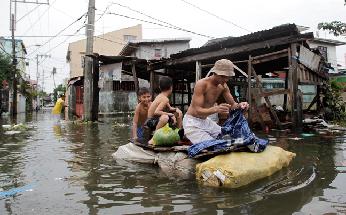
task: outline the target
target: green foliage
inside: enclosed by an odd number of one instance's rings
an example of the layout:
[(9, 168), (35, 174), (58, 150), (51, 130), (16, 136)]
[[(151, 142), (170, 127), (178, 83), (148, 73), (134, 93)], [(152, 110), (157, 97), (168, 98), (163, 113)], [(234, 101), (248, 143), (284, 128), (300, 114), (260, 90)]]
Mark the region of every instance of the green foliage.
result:
[(327, 120), (336, 120), (341, 121), (346, 119), (346, 106), (341, 95), (344, 89), (344, 87), (339, 83), (334, 80), (333, 80), (328, 83), (326, 90), (324, 100), (325, 112), (325, 116)]
[(321, 29), (326, 30), (335, 35), (335, 36), (339, 36), (345, 34), (346, 32), (346, 23), (344, 23), (340, 21), (334, 21), (330, 22), (323, 22), (318, 24), (318, 29)]
[(11, 79), (12, 69), (12, 65), (10, 57), (1, 53), (0, 54), (0, 84), (1, 84), (3, 80), (7, 80), (9, 83)]
[(66, 90), (66, 86), (62, 84), (58, 85), (53, 91), (53, 97), (54, 95), (53, 99), (55, 103), (56, 102), (58, 97), (58, 93), (63, 94), (61, 93), (65, 94)]

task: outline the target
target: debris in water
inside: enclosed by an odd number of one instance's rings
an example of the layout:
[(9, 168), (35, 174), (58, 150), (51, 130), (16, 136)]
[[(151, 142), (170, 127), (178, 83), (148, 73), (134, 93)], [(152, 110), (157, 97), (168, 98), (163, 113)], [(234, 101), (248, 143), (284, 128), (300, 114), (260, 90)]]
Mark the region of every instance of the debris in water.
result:
[(287, 139), (298, 141), (298, 140), (302, 140), (304, 138), (295, 137), (293, 138), (289, 138)]
[(20, 131), (7, 131), (3, 133), (6, 135), (13, 135), (23, 133)]
[(27, 191), (33, 191), (32, 187), (34, 186), (31, 185), (26, 185), (26, 186), (9, 189), (8, 191), (1, 191), (0, 194), (0, 198), (5, 197), (13, 196), (17, 194), (18, 193), (24, 192)]

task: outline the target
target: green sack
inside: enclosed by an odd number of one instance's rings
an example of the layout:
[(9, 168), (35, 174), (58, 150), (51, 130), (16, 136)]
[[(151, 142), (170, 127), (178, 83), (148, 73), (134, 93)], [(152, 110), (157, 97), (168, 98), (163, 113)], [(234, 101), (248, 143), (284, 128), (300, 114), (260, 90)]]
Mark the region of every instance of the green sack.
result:
[(180, 139), (180, 137), (178, 133), (179, 129), (172, 129), (167, 123), (165, 126), (155, 131), (153, 138), (154, 144), (154, 145), (159, 146), (171, 146), (178, 142)]

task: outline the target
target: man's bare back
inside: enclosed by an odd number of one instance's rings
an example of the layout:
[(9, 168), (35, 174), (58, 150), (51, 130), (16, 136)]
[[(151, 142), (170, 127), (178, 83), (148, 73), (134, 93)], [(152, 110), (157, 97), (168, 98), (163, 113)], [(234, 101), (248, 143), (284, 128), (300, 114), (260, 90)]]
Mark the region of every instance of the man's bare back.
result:
[(160, 105), (164, 105), (164, 109), (163, 107), (162, 111), (167, 110), (169, 110), (170, 106), (169, 104), (169, 100), (167, 96), (160, 94), (159, 94), (152, 103), (148, 111), (148, 118), (154, 117), (156, 115), (155, 112), (159, 106)]

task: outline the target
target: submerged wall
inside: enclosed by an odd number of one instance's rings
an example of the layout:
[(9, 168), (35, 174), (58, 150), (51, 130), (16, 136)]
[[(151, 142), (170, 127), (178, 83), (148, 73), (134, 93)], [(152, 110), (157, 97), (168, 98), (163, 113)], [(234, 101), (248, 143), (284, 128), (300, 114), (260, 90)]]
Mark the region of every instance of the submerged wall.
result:
[(137, 104), (137, 99), (136, 94), (135, 92), (123, 91), (100, 91), (99, 94), (99, 113), (103, 114), (107, 113), (107, 114), (119, 112), (126, 112), (133, 111), (135, 108)]

